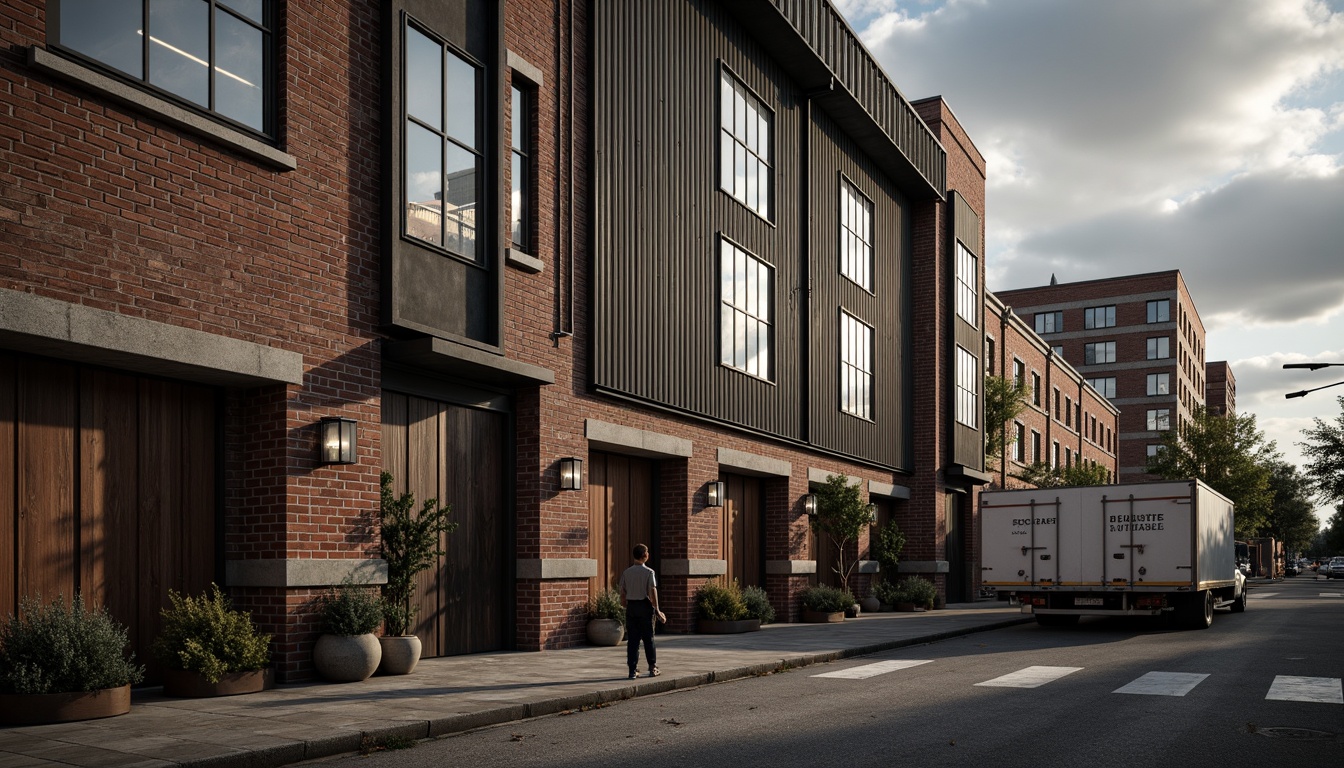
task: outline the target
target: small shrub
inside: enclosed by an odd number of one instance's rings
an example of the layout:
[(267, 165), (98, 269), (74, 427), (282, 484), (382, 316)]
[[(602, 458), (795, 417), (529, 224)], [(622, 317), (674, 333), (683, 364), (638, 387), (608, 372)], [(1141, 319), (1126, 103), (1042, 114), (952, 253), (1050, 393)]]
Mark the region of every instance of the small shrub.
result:
[(619, 622), (624, 627), (626, 623), (626, 613), (619, 594), (616, 590), (608, 589), (589, 599), (587, 606), (587, 611), (590, 619), (613, 619)]
[(894, 521), (890, 521), (879, 529), (872, 545), (873, 558), (879, 563), (884, 580), (895, 581), (898, 569), (899, 555), (905, 543), (906, 538)]
[(874, 594), (882, 604), (892, 605), (903, 602), (912, 602), (906, 595), (905, 589), (900, 583), (893, 581), (883, 581), (874, 586)]
[(62, 597), (45, 606), (38, 601), (25, 598), (21, 603), (19, 616), (11, 614), (0, 630), (0, 692), (24, 694), (70, 693), (114, 688), (137, 683), (143, 679), (143, 667), (133, 663), (135, 655), (125, 656), (128, 640), (127, 629), (113, 620), (103, 607), (93, 611), (86, 607), (81, 596), (76, 596), (68, 606)]
[(249, 613), (233, 610), (217, 585), (211, 584), (212, 592), (195, 598), (169, 590), (171, 608), (161, 611), (163, 628), (153, 647), (155, 654), (167, 667), (198, 672), (210, 683), (217, 683), (224, 674), (263, 669), (269, 664), (269, 647), (271, 636), (259, 634), (253, 624)]
[(335, 590), (321, 596), (318, 600), (322, 632), (331, 635), (353, 636), (374, 633), (383, 621), (381, 602), (368, 588), (351, 583), (344, 583)]
[(906, 602), (912, 602), (917, 605), (932, 609), (937, 592), (935, 585), (931, 582), (918, 577), (910, 577), (902, 581), (901, 586), (906, 596)]
[(769, 600), (767, 592), (759, 586), (749, 586), (742, 589), (742, 595), (747, 611), (747, 618), (760, 620), (762, 624), (772, 623), (775, 619), (775, 612)]
[(736, 580), (726, 582), (716, 579), (707, 582), (698, 589), (695, 598), (695, 605), (698, 618), (713, 621), (737, 621), (747, 618), (747, 606), (744, 600), (740, 586)]
[(419, 512), (415, 512), (415, 496), (409, 492), (396, 496), (392, 490), (392, 475), (384, 471), (380, 477), (380, 505), (382, 554), (388, 569), (388, 583), (382, 587), (387, 635), (392, 636), (410, 635), (417, 609), (413, 602), (417, 574), (435, 565), (444, 552), (439, 547), (442, 534), (457, 530), (457, 523), (448, 520), (451, 506), (440, 507), (436, 498), (425, 500)]
[(846, 591), (827, 585), (818, 585), (805, 589), (801, 596), (803, 607), (809, 610), (830, 613), (843, 612), (856, 602), (853, 595)]

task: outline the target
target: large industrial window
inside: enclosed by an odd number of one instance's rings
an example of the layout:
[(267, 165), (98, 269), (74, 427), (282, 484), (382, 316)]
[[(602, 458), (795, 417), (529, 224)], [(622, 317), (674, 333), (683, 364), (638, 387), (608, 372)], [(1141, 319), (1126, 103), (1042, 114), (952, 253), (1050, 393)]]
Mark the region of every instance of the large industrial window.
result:
[(1114, 363), (1116, 358), (1116, 342), (1112, 341), (1105, 342), (1089, 343), (1084, 345), (1084, 364), (1087, 365)]
[(1170, 430), (1170, 409), (1148, 409), (1146, 415), (1146, 428), (1151, 431)]
[(148, 0), (53, 0), (49, 4), (54, 46), (95, 62), (136, 83), (266, 136), (274, 136), (274, 3), (269, 0)]
[(841, 226), (840, 231), (840, 269), (842, 274), (867, 291), (873, 291), (873, 203), (848, 180), (842, 179), (840, 203)]
[(1091, 329), (1111, 327), (1116, 325), (1115, 312), (1116, 308), (1113, 304), (1109, 306), (1086, 308), (1084, 314), (1084, 325), (1085, 329)]
[(773, 267), (723, 238), (720, 247), (720, 359), (722, 364), (762, 379), (772, 380), (772, 357), (773, 332), (772, 321)]
[(845, 312), (841, 311), (840, 316), (840, 407), (842, 411), (864, 419), (872, 419), (873, 328)]
[(1170, 300), (1166, 299), (1161, 300), (1156, 300), (1148, 301), (1146, 305), (1147, 311), (1147, 323), (1170, 322)]
[(956, 422), (975, 429), (978, 424), (978, 400), (979, 378), (978, 362), (974, 355), (958, 345), (956, 359)]
[(1064, 331), (1062, 310), (1052, 312), (1042, 312), (1036, 313), (1034, 317), (1035, 329), (1037, 333), (1055, 333)]
[(1086, 382), (1102, 396), (1113, 400), (1116, 396), (1116, 377), (1100, 377), (1087, 379)]
[(978, 258), (959, 241), (956, 241), (956, 310), (959, 317), (974, 327), (978, 327), (977, 319), (979, 306), (978, 297)]
[(478, 262), (477, 235), (478, 207), (483, 199), (480, 188), (483, 164), (481, 118), (483, 69), (442, 42), (408, 23), (405, 28), (405, 149), (404, 178), (406, 206), (403, 233), (470, 260)]
[(720, 127), (720, 158), (721, 188), (768, 221), (772, 219), (772, 133), (773, 115), (747, 87), (724, 69), (721, 74)]
[(534, 252), (533, 236), (533, 203), (535, 186), (533, 176), (534, 135), (532, 118), (535, 90), (529, 87), (521, 87), (516, 81), (512, 88), (511, 175), (511, 239), (513, 247), (527, 253)]
[(1170, 373), (1162, 372), (1164, 373), (1153, 373), (1147, 375), (1147, 396), (1170, 395)]
[(1147, 359), (1165, 359), (1170, 357), (1170, 339), (1167, 337), (1156, 337), (1147, 339)]

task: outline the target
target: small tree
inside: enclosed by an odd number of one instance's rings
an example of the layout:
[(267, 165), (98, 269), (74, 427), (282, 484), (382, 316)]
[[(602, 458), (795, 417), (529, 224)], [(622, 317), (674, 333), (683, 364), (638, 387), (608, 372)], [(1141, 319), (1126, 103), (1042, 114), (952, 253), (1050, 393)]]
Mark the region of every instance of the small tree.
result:
[(1026, 400), (1029, 390), (1025, 381), (1018, 383), (1006, 377), (987, 375), (984, 383), (985, 431), (985, 448), (986, 456), (1001, 461), (1006, 447), (1005, 430), (1008, 423), (1018, 417), (1026, 407)]
[(1302, 431), (1307, 442), (1299, 443), (1308, 462), (1305, 467), (1307, 477), (1311, 478), (1312, 487), (1322, 499), (1330, 501), (1344, 501), (1344, 395), (1336, 399), (1342, 411), (1333, 422), (1326, 422), (1319, 418), (1313, 419), (1314, 426)]
[(849, 556), (849, 543), (857, 541), (862, 532), (872, 521), (872, 513), (863, 501), (858, 486), (849, 484), (849, 479), (843, 475), (828, 475), (826, 482), (817, 489), (817, 514), (811, 520), (812, 528), (825, 535), (838, 552), (835, 569), (840, 578), (842, 591), (849, 592), (848, 580), (859, 559)]
[(872, 556), (879, 564), (884, 580), (895, 581), (898, 570), (899, 555), (906, 541), (905, 536), (894, 521), (889, 521), (879, 529), (872, 546)]
[(1066, 467), (1052, 467), (1046, 462), (1038, 462), (1028, 466), (1020, 473), (1013, 475), (1013, 477), (1041, 488), (1100, 485), (1111, 484), (1110, 470), (1100, 465), (1079, 462)]
[(426, 499), (417, 515), (414, 510), (415, 502), (414, 495), (408, 492), (396, 497), (391, 489), (392, 477), (390, 473), (383, 472), (381, 476), (381, 533), (383, 557), (388, 566), (388, 583), (383, 587), (384, 619), (389, 636), (408, 635), (417, 610), (412, 602), (416, 587), (416, 575), (433, 565), (436, 559), (445, 554), (439, 547), (441, 534), (456, 531), (457, 523), (449, 521), (450, 506), (439, 507), (437, 498)]

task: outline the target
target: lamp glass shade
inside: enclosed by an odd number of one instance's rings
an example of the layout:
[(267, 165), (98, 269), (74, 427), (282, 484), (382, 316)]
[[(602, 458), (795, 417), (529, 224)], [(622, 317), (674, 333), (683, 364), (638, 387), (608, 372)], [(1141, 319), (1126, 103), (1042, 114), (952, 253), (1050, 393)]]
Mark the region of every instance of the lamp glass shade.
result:
[(324, 417), (319, 424), (319, 465), (357, 464), (357, 424), (355, 420), (342, 417)]
[(877, 505), (874, 503), (870, 503), (865, 506), (869, 515), (869, 524), (876, 524), (877, 520)]
[(582, 472), (583, 460), (571, 457), (562, 459), (559, 463), (560, 477), (560, 486), (562, 490), (582, 490)]
[(810, 517), (817, 515), (817, 498), (815, 494), (808, 493), (803, 497), (805, 514)]
[(707, 506), (712, 507), (718, 507), (723, 506), (726, 494), (726, 484), (722, 481), (713, 481), (707, 484)]

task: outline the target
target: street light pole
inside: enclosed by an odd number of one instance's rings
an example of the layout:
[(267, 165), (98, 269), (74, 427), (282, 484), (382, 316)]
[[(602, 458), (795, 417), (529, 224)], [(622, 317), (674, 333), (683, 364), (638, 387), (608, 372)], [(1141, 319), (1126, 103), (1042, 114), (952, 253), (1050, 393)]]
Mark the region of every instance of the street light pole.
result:
[[(1314, 371), (1329, 367), (1344, 367), (1344, 363), (1324, 362), (1314, 362), (1310, 363), (1300, 363), (1284, 364), (1282, 369), (1302, 369)], [(1308, 389), (1286, 394), (1285, 399), (1301, 398), (1305, 396), (1309, 393), (1336, 386), (1344, 385), (1344, 381), (1334, 383), (1311, 389)]]

